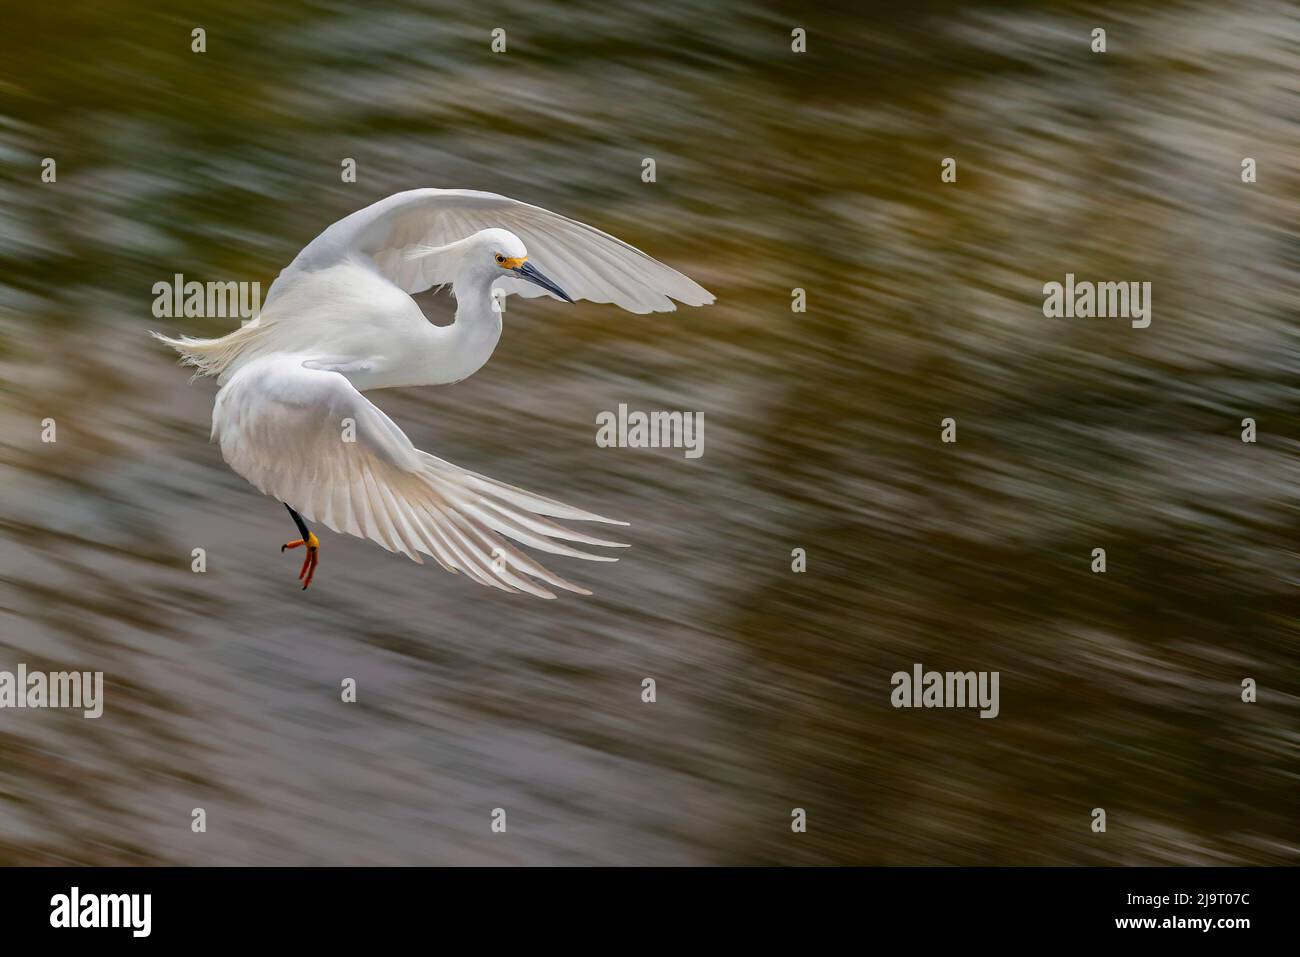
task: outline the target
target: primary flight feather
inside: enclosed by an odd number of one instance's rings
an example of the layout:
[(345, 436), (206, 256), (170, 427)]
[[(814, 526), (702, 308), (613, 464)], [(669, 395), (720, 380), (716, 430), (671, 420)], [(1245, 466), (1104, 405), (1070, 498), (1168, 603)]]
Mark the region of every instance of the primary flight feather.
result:
[[(568, 528), (553, 519), (626, 525), (487, 478), (418, 450), (396, 424), (361, 393), (375, 388), (456, 383), (477, 371), (492, 355), (502, 332), (502, 312), (493, 292), (611, 303), (636, 313), (674, 310), (674, 302), (704, 306), (715, 298), (686, 276), (596, 228), (497, 194), (468, 190), (418, 189), (395, 194), (337, 221), (308, 244), (272, 284), (260, 314), (241, 328), (218, 339), (173, 338), (154, 333), (203, 374), (219, 378), (211, 432), (229, 466), (261, 491), (286, 504), (303, 537), (282, 547), (307, 549), (299, 579), (309, 586), (318, 560), (319, 542), (304, 520), (371, 540), (422, 563), (421, 554), (484, 585), (553, 599), (548, 587), (591, 594), (547, 570), (514, 543), (553, 554), (599, 561), (616, 560), (567, 545), (624, 547)], [(455, 322), (442, 328), (429, 322), (410, 295), (449, 283), (457, 302)]]

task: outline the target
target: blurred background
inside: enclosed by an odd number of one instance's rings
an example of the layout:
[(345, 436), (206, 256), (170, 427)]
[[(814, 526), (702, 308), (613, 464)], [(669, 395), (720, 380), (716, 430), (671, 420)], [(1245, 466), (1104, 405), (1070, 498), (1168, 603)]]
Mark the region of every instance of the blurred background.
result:
[[(104, 670), (104, 717), (56, 711), (0, 711), (0, 862), (12, 864), (1294, 864), (1300, 856), (1297, 560), (1300, 19), (1286, 2), (793, 4), (709, 2), (421, 3), (4, 3), (0, 59), (0, 337), (3, 500), (1, 668)], [(153, 318), (156, 281), (270, 281), (327, 224), (394, 191), (421, 186), (491, 189), (593, 223), (683, 270), (719, 296), (716, 306), (641, 317), (587, 303), (512, 300), (495, 358), (458, 386), (371, 394), (420, 447), (468, 468), (632, 523), (619, 564), (550, 563), (596, 593), (547, 602), (496, 592), (328, 532), (315, 585), (301, 593), (286, 512), (229, 471), (208, 439), (213, 382), (194, 382), (147, 330), (220, 335), (233, 321)], [(1001, 715), (892, 709), (889, 676), (920, 661), (927, 669), (1000, 671)], [(705, 454), (595, 447), (595, 414), (619, 405), (704, 412)], [(1153, 282), (1153, 324), (1042, 317), (1043, 283), (1078, 279)], [(449, 296), (420, 297), (434, 322), (451, 318)], [(508, 835), (488, 831), (493, 807), (508, 810)], [(958, 419), (958, 444), (939, 443), (943, 417)], [(958, 183), (940, 184), (940, 160), (958, 159)], [(809, 833), (791, 833), (791, 808), (807, 809)], [(1258, 184), (1240, 182), (1242, 157), (1258, 161)], [(57, 184), (40, 182), (41, 158), (57, 159)], [(808, 30), (808, 53), (790, 52), (792, 28)], [(1089, 572), (1094, 547), (1108, 550), (1107, 574)], [(1107, 29), (1107, 54), (1089, 51), (1092, 28)], [(344, 677), (358, 680), (358, 703), (340, 703)], [(1242, 678), (1260, 683), (1257, 704), (1240, 701)], [(207, 574), (190, 572), (192, 548), (207, 549)], [(808, 572), (791, 573), (791, 549), (807, 549)], [(657, 679), (658, 702), (640, 702), (642, 678)], [(58, 443), (40, 443), (43, 418), (56, 418)], [(807, 289), (808, 312), (790, 312), (793, 287)], [(1258, 444), (1240, 441), (1245, 416), (1258, 421)], [(207, 53), (190, 52), (192, 28), (207, 30)], [(1107, 833), (1090, 831), (1092, 808), (1107, 809)], [(194, 807), (207, 810), (207, 834), (190, 832)], [(507, 29), (507, 53), (490, 52), (494, 27)], [(642, 158), (657, 160), (657, 183), (640, 181)]]

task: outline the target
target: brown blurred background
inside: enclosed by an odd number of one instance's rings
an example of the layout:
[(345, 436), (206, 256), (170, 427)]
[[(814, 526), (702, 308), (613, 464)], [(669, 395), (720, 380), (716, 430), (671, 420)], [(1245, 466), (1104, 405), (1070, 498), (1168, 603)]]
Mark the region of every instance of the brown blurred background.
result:
[[(1294, 864), (1300, 856), (1297, 565), (1300, 20), (1284, 2), (761, 4), (707, 2), (445, 5), (418, 2), (169, 4), (4, 2), (0, 49), (0, 333), (3, 511), (1, 667), (104, 670), (105, 714), (0, 710), (0, 862), (15, 864), (588, 864)], [(492, 189), (592, 223), (683, 269), (719, 296), (712, 308), (638, 317), (598, 305), (512, 300), (501, 346), (481, 373), (454, 387), (371, 394), (419, 446), (460, 465), (633, 523), (618, 565), (553, 564), (596, 592), (549, 603), (495, 592), (329, 533), (315, 585), (300, 593), (285, 510), (231, 474), (207, 440), (214, 383), (191, 383), (148, 329), (219, 335), (233, 322), (154, 319), (152, 284), (172, 278), (269, 282), (321, 228), (371, 201), (416, 185)], [(913, 665), (1001, 672), (1001, 715), (891, 709), (889, 676)], [(595, 447), (595, 413), (618, 405), (704, 412), (705, 454)], [(1153, 324), (1042, 317), (1042, 284), (1079, 279), (1153, 282)], [(509, 834), (489, 833), (491, 808), (508, 810)], [(958, 419), (958, 444), (938, 442), (943, 417)], [(430, 295), (421, 304), (443, 322), (453, 303)], [(940, 184), (940, 160), (958, 159), (958, 183)], [(342, 678), (358, 679), (358, 704), (339, 702)], [(809, 833), (791, 833), (791, 808), (808, 809)], [(42, 418), (58, 420), (58, 443), (39, 442)], [(1258, 161), (1259, 183), (1240, 182), (1242, 157)], [(1108, 573), (1089, 572), (1092, 548), (1107, 549)], [(489, 51), (492, 28), (507, 29), (508, 53)], [(808, 53), (790, 52), (793, 27), (808, 30)], [(1258, 703), (1240, 701), (1242, 678), (1259, 681)], [(1108, 53), (1090, 52), (1092, 28), (1107, 29)], [(192, 548), (207, 549), (208, 573), (190, 572)], [(1245, 416), (1258, 420), (1258, 444), (1239, 440)], [(1091, 832), (1091, 808), (1107, 809), (1108, 833)], [(643, 677), (657, 679), (658, 703), (640, 702)], [(45, 156), (58, 160), (58, 183), (40, 183)], [(641, 182), (641, 158), (656, 158), (658, 183)], [(790, 312), (794, 286), (808, 290), (808, 312)], [(339, 181), (344, 157), (358, 161), (358, 183)], [(808, 549), (808, 572), (790, 572), (794, 547)], [(207, 834), (190, 832), (192, 808), (207, 810)], [(193, 27), (207, 30), (207, 53), (189, 51)]]

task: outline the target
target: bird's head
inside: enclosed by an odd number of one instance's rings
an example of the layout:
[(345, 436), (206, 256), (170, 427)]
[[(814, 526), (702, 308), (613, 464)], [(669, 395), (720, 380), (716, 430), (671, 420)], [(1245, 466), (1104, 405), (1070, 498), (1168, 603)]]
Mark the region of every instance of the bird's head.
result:
[(508, 230), (496, 228), (485, 229), (479, 234), (484, 248), (490, 253), (492, 266), (498, 271), (526, 280), (539, 286), (567, 302), (573, 302), (572, 298), (559, 286), (547, 277), (528, 261), (528, 251), (520, 238)]

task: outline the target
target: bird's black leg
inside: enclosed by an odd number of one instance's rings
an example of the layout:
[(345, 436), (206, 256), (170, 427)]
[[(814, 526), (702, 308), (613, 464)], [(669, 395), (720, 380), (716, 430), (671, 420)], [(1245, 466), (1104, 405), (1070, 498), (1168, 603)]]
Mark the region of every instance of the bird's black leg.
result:
[(310, 584), (318, 563), (319, 540), (308, 528), (301, 516), (291, 507), (284, 503), (301, 535), (301, 539), (282, 545), (282, 552), (287, 549), (306, 546), (307, 554), (298, 578), (304, 582), (303, 587), (304, 591)]
[(298, 513), (291, 507), (285, 504), (285, 506), (298, 529), (304, 542), (308, 537), (310, 533), (304, 521)]

